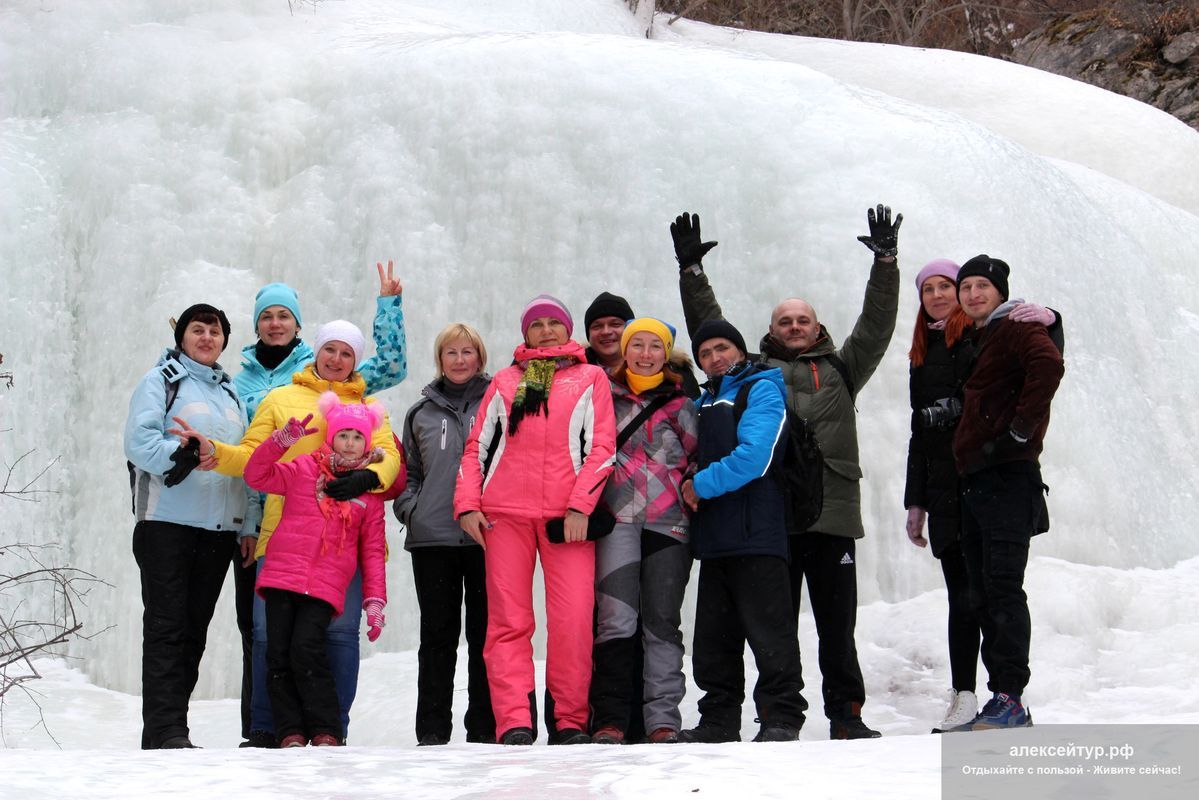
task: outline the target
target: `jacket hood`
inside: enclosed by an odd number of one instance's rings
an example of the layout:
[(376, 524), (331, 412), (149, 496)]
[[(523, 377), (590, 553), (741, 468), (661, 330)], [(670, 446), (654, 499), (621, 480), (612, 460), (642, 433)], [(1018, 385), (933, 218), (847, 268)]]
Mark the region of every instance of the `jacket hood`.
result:
[(766, 367), (753, 362), (743, 362), (743, 366), (739, 365), (732, 371), (716, 379), (711, 379), (703, 385), (705, 389), (712, 397), (726, 397), (735, 396), (742, 385), (761, 380), (768, 380), (774, 383), (786, 395), (786, 389), (785, 382), (781, 370), (776, 367)]
[[(480, 373), (469, 380), (466, 385), (463, 397), (469, 404), (481, 400), (491, 380), (491, 376), (486, 373)], [(444, 378), (439, 378), (432, 381), (421, 389), (421, 394), (441, 406), (452, 409), (453, 404), (442, 390)]]
[(1017, 298), (1008, 300), (1002, 303), (990, 313), (983, 326), (984, 328), (989, 325), (994, 321), (1007, 317), (1016, 306), (1024, 302), (1023, 298)]
[(313, 390), (319, 394), (328, 391), (332, 391), (342, 398), (348, 397), (357, 399), (365, 396), (365, 382), (357, 371), (351, 373), (349, 380), (345, 381), (328, 381), (318, 376), (316, 372), (314, 363), (309, 363), (299, 372), (293, 375), (292, 382)]
[(154, 366), (159, 367), (172, 363), (179, 371), (186, 372), (189, 376), (202, 381), (221, 383), (232, 380), (218, 362), (210, 367), (199, 363), (177, 349), (166, 348)]
[[(303, 365), (314, 360), (314, 353), (310, 345), (301, 338), (290, 354), (275, 369), (288, 369), (298, 372)], [(241, 364), (242, 368), (264, 373), (272, 371), (264, 367), (257, 359), (256, 342), (244, 346), (241, 351), (242, 360)]]
[(791, 361), (801, 357), (829, 355), (835, 351), (835, 345), (824, 325), (820, 324), (817, 339), (813, 345), (805, 350), (794, 350), (787, 348), (768, 332), (762, 337), (759, 343), (759, 352), (764, 355), (786, 361)]

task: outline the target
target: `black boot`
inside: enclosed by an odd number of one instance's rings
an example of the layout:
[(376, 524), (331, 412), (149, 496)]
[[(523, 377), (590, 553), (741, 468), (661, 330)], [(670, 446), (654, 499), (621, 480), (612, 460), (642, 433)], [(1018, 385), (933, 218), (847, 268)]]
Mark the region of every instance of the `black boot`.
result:
[(861, 717), (861, 704), (856, 702), (849, 702), (844, 705), (843, 713), (830, 718), (830, 739), (841, 740), (881, 738), (881, 733), (867, 727)]

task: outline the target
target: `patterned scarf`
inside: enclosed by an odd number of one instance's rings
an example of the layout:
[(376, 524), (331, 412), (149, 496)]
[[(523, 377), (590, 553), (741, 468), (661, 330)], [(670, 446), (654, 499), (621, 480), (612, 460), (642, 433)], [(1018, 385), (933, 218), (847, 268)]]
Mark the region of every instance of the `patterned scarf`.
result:
[(352, 470), (365, 468), (384, 459), (384, 454), (381, 448), (374, 448), (357, 459), (347, 459), (332, 451), (331, 446), (326, 443), (312, 454), (318, 468), (318, 474), (315, 485), (316, 499), (322, 514), (325, 518), (325, 524), (322, 530), (320, 554), (325, 555), (329, 549), (326, 536), (330, 519), (340, 519), (340, 532), (337, 549), (338, 555), (343, 551), (346, 531), (349, 527), (352, 520), (353, 512), (352, 501), (338, 501), (326, 495), (324, 490), (327, 483), (337, 478), (341, 474)]
[(516, 389), (509, 418), (508, 435), (515, 435), (521, 421), (526, 414), (538, 415), (544, 412), (548, 417), (548, 399), (556, 370), (585, 360), (585, 353), (578, 343), (571, 341), (562, 345), (544, 348), (533, 348), (523, 344), (518, 346), (514, 354), (514, 360), (524, 371)]

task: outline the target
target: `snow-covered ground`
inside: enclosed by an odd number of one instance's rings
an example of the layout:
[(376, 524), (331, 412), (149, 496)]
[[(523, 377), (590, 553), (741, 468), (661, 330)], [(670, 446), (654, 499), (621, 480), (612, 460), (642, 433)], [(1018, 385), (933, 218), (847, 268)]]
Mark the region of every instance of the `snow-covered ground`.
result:
[[(6, 465), (33, 448), (16, 478), (61, 455), (45, 480), (58, 494), (39, 504), (0, 509), (0, 535), (62, 546), (63, 559), (108, 581), (88, 598), (88, 630), (108, 629), (37, 680), (47, 727), (17, 692), (1, 708), (0, 797), (311, 797), (708, 796), (930, 797), (938, 790), (939, 742), (925, 733), (941, 712), (948, 679), (940, 569), (903, 536), (902, 483), (908, 421), (905, 356), (917, 300), (910, 278), (926, 260), (988, 252), (1013, 264), (1012, 293), (1052, 305), (1066, 317), (1067, 367), (1043, 461), (1054, 529), (1034, 542), (1027, 584), (1034, 618), (1033, 677), (1027, 696), (1038, 722), (1199, 723), (1196, 498), (1199, 375), (1191, 355), (1199, 323), (1199, 135), (1157, 110), (1063, 78), (963, 54), (747, 34), (660, 19), (646, 41), (620, 0), (344, 0), (289, 16), (284, 0), (9, 0), (0, 7), (0, 345), (15, 386), (0, 389), (0, 455)], [(403, 276), (412, 377), (382, 397), (398, 418), (432, 376), (431, 340), (444, 323), (460, 318), (481, 328), (498, 366), (517, 340), (515, 315), (528, 296), (550, 290), (581, 311), (604, 288), (627, 296), (636, 311), (682, 322), (667, 224), (684, 209), (701, 213), (704, 235), (721, 243), (704, 261), (727, 315), (754, 341), (778, 298), (804, 295), (838, 341), (852, 328), (870, 259), (853, 237), (865, 232), (865, 208), (881, 200), (902, 211), (900, 320), (889, 353), (858, 400), (866, 538), (857, 545), (861, 606), (857, 640), (868, 689), (867, 720), (887, 734), (880, 742), (833, 743), (817, 709), (798, 744), (505, 750), (461, 744), (434, 750), (413, 748), (415, 605), (406, 556), (396, 547), (389, 566), (389, 629), (367, 655), (348, 750), (272, 753), (237, 751), (237, 647), (227, 598), (214, 621), (192, 722), (200, 753), (137, 752), (141, 612), (119, 435), (130, 389), (170, 339), (165, 319), (201, 299), (227, 309), (235, 330), (225, 364), (250, 340), (252, 295), (263, 282), (284, 280), (299, 288), (307, 333), (336, 316), (368, 325), (376, 260), (395, 258)], [(811, 617), (800, 619), (809, 701), (820, 707)], [(34, 595), (15, 599), (37, 614), (46, 601)], [(694, 721), (694, 689), (683, 710)]]

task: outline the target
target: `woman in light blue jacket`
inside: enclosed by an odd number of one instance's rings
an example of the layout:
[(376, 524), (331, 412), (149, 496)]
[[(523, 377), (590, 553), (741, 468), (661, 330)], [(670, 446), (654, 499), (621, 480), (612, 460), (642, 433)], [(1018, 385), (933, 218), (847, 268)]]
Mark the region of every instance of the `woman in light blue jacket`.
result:
[[(255, 298), (254, 319), (258, 340), (242, 349), (242, 368), (233, 381), (252, 421), (261, 400), (273, 389), (292, 384), (292, 377), (316, 358), (311, 346), (299, 337), (302, 321), (297, 291), (284, 283), (271, 283), (260, 289)], [(274, 722), (266, 687), (266, 638), (264, 602), (253, 593), (256, 573), (253, 546), (243, 546), (234, 570), (238, 624), (243, 644), (242, 725), (243, 747), (275, 748)], [(406, 346), (401, 281), (395, 277), (393, 263), (389, 261), (385, 272), (382, 263), (377, 263), (379, 286), (373, 330), (377, 354), (363, 361), (356, 369), (366, 383), (366, 395), (372, 395), (396, 385), (407, 377)], [(347, 594), (346, 612), (333, 620), (327, 631), (328, 656), (338, 692), (343, 728), (348, 730), (349, 710), (356, 694), (361, 618), (361, 577), (356, 575)], [(264, 495), (251, 491), (250, 502), (260, 520)], [(222, 441), (241, 441), (240, 436)]]
[(216, 361), (228, 342), (230, 327), (224, 312), (211, 306), (197, 303), (183, 312), (175, 327), (175, 349), (168, 349), (133, 391), (124, 433), (124, 450), (130, 466), (135, 518), (133, 551), (139, 567), (144, 610), (142, 673), (142, 749), (192, 748), (187, 719), (189, 698), (196, 684), (208, 628), (238, 537), (253, 537), (258, 521), (247, 514), (247, 497), (243, 481), (203, 470), (187, 476), (200, 459), (195, 447), (183, 446), (168, 430), (172, 420), (182, 421), (211, 438), (239, 440), (247, 425), (246, 413), (231, 380)]

